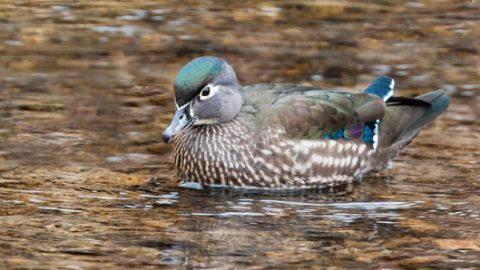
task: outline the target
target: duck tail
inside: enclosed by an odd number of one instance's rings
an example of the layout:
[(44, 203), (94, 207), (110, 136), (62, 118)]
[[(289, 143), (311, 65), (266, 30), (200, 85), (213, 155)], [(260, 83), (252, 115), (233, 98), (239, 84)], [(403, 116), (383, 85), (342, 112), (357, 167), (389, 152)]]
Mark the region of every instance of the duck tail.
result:
[(414, 119), (413, 120), (404, 131), (401, 136), (408, 136), (412, 133), (416, 133), (422, 129), (426, 125), (432, 121), (445, 111), (448, 107), (450, 102), (450, 97), (445, 94), (445, 90), (437, 90), (415, 97), (415, 101), (416, 100), (422, 101), (431, 105), (427, 107), (420, 116)]
[(384, 116), (381, 120), (379, 128), (379, 142), (377, 150), (370, 169), (375, 170), (383, 169), (393, 157), (415, 137), (419, 133), (422, 128), (431, 122), (441, 114), (448, 108), (450, 101), (450, 97), (446, 94), (444, 90), (437, 90), (417, 96), (413, 98), (405, 97), (391, 97), (386, 100), (387, 108)]

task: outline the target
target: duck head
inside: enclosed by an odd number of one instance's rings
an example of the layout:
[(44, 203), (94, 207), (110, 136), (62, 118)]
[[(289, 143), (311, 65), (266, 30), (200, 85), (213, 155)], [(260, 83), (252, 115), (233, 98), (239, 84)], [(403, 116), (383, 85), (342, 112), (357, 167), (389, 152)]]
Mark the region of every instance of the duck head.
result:
[(178, 133), (190, 126), (216, 124), (231, 121), (240, 111), (244, 101), (241, 91), (241, 86), (232, 67), (223, 59), (210, 56), (205, 56), (194, 59), (181, 68), (176, 77), (174, 84), (174, 92), (175, 96), (176, 110), (170, 123), (163, 133), (163, 141), (167, 143), (171, 141)]

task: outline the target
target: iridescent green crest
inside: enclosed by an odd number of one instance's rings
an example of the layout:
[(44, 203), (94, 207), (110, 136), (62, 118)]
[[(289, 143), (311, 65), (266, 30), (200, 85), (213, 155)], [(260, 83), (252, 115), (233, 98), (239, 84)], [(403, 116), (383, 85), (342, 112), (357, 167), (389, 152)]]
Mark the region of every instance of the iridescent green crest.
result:
[(225, 67), (225, 61), (220, 58), (208, 56), (197, 58), (186, 64), (178, 73), (174, 83), (175, 97), (178, 106), (182, 106), (187, 103), (201, 91), (203, 87), (213, 80), (217, 76), (222, 73)]

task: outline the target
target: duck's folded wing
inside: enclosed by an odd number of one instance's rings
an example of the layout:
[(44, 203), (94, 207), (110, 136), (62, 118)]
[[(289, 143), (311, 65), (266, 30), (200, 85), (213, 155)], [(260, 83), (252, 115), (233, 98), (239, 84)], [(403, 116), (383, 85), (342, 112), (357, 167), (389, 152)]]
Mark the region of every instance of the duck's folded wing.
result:
[[(386, 106), (383, 100), (377, 96), (364, 93), (353, 93), (311, 89), (306, 91), (296, 91), (279, 94), (273, 101), (270, 107), (271, 111), (284, 129), (288, 137), (301, 139), (338, 138), (361, 138), (364, 124), (370, 122), (378, 120), (383, 116)], [(339, 132), (341, 136), (335, 137)]]

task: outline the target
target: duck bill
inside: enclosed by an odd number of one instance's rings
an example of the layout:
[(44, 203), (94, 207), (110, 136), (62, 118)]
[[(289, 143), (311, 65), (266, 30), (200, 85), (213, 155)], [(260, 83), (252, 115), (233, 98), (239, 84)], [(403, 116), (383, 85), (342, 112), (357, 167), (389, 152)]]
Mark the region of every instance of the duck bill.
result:
[(193, 123), (194, 119), (191, 115), (190, 112), (190, 108), (189, 104), (184, 106), (180, 108), (177, 107), (177, 110), (176, 110), (172, 120), (167, 128), (164, 130), (163, 135), (163, 140), (165, 143), (169, 143), (174, 136), (179, 133), (185, 128), (191, 124)]

